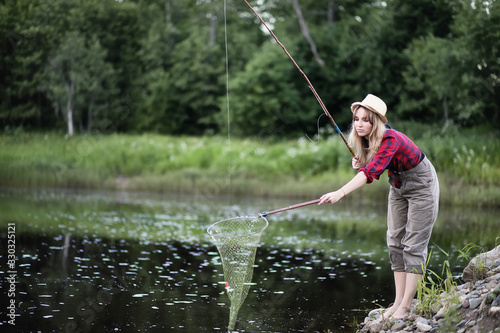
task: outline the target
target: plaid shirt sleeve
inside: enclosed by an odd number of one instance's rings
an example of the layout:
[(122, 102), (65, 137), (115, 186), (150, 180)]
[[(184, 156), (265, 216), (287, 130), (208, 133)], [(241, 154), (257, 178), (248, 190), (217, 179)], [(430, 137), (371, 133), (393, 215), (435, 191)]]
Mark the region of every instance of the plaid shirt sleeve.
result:
[(394, 172), (399, 172), (409, 170), (411, 169), (419, 163), (421, 158), (421, 149), (412, 142), (408, 137), (401, 133), (392, 129), (388, 129), (384, 135), (381, 145), (377, 153), (366, 167), (360, 169), (360, 172), (364, 172), (367, 178), (367, 183), (371, 183), (374, 179), (378, 180), (381, 174), (387, 169), (389, 169), (389, 176)]

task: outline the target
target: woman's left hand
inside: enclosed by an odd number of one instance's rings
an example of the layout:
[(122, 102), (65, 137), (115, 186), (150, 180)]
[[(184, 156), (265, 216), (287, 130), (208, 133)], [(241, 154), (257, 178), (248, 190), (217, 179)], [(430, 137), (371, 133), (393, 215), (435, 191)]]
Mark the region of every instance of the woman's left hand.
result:
[(321, 196), (319, 204), (320, 205), (324, 203), (331, 203), (333, 204), (339, 202), (343, 198), (344, 194), (345, 193), (341, 190), (337, 190), (339, 191), (335, 191), (327, 193), (322, 196)]

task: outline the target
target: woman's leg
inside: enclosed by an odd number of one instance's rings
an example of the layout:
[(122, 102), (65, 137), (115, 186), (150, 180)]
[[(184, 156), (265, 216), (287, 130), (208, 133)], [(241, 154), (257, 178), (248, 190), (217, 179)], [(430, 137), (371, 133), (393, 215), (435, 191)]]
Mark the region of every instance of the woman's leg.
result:
[[(392, 317), (396, 319), (400, 319), (406, 316), (410, 311), (413, 299), (417, 291), (419, 282), (422, 278), (422, 274), (407, 273), (403, 272), (405, 276), (404, 288), (404, 292), (402, 296), (401, 300), (398, 306), (397, 310), (392, 313)], [(396, 299), (398, 296), (398, 292), (396, 287)], [(387, 319), (386, 313), (383, 314)]]
[[(388, 205), (387, 228), (387, 243), (389, 250), (389, 255), (394, 276), (395, 292), (396, 293), (393, 305), (386, 310), (383, 315), (386, 319), (392, 316), (396, 312), (404, 297), (406, 285), (406, 275), (403, 252), (404, 248), (401, 241), (404, 236), (408, 212), (408, 201), (400, 194), (400, 190), (393, 187), (391, 183), (388, 199), (389, 205)], [(390, 183), (393, 179), (389, 179)]]
[[(396, 269), (400, 271), (405, 271), (405, 282), (399, 281), (400, 286), (404, 285), (404, 292), (399, 291), (396, 283), (396, 300), (397, 308), (394, 312), (394, 306), (390, 309), (394, 318), (402, 318), (410, 311), (413, 298), (417, 291), (419, 282), (422, 278), (427, 257), (427, 248), (434, 224), (437, 217), (439, 201), (439, 185), (435, 171), (431, 163), (426, 158), (419, 166), (415, 173), (408, 177), (399, 191), (391, 188), (389, 199), (388, 224), (388, 242), (392, 265), (394, 271), (394, 262), (400, 258), (400, 251), (402, 251), (404, 269)], [(396, 193), (407, 200), (406, 212), (400, 198)], [(386, 311), (386, 317), (391, 313)]]
[(393, 315), (398, 309), (402, 301), (405, 294), (406, 285), (407, 273), (403, 271), (394, 271), (394, 276), (395, 290), (396, 294), (394, 302), (392, 306), (385, 311), (383, 315), (385, 319), (392, 317)]

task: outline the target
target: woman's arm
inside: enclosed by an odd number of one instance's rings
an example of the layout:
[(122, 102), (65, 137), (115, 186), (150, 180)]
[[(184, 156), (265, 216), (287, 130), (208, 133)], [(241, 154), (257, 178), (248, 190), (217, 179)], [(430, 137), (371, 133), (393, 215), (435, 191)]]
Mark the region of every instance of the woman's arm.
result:
[(327, 193), (322, 196), (319, 204), (328, 203), (335, 203), (339, 201), (346, 195), (366, 184), (367, 178), (364, 172), (359, 172), (356, 176), (339, 190)]

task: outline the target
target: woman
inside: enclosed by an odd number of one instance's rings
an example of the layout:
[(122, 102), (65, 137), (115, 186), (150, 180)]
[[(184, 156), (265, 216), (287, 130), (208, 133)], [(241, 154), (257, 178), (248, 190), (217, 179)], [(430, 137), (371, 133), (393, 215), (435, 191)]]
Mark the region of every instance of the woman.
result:
[(357, 175), (340, 189), (323, 195), (319, 203), (337, 203), (346, 195), (378, 178), (388, 168), (390, 188), (388, 203), (387, 229), (387, 241), (395, 285), (395, 299), (393, 305), (383, 313), (383, 317), (401, 319), (409, 312), (425, 267), (428, 245), (434, 223), (437, 217), (439, 201), (439, 185), (434, 167), (418, 147), (404, 134), (386, 127), (387, 120), (385, 116), (387, 109), (386, 104), (376, 96), (368, 94), (362, 102), (356, 102), (351, 105), (353, 116), (352, 130), (349, 136), (349, 142), (356, 152), (357, 156), (352, 161), (353, 168), (358, 171)]

